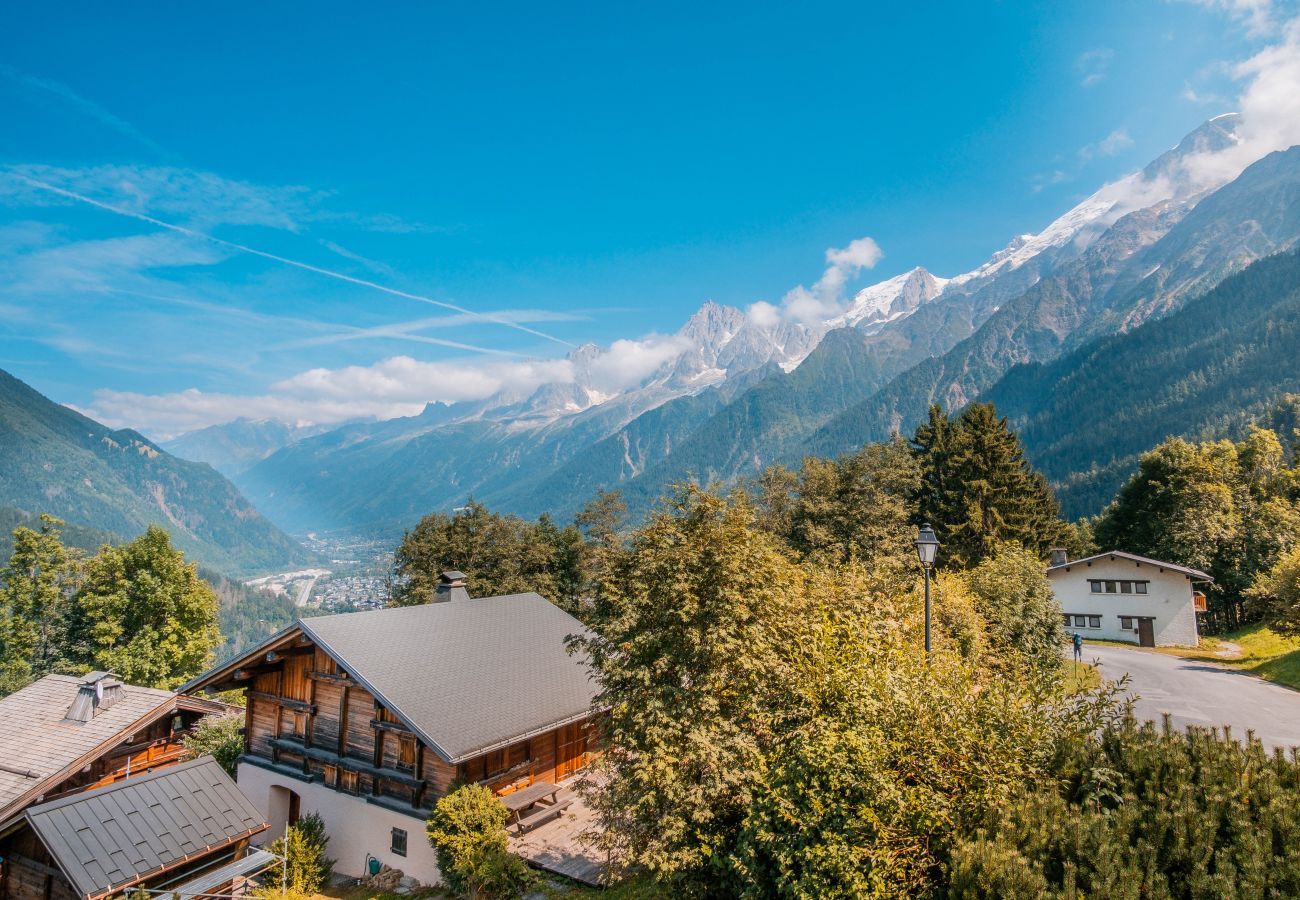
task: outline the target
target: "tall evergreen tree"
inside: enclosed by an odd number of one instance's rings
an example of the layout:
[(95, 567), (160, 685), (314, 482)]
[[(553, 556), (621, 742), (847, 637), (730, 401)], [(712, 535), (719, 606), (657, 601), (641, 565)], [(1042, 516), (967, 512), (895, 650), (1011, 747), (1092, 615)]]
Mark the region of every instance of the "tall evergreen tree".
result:
[(169, 689), (195, 675), (211, 664), (214, 648), (220, 643), (217, 596), (180, 551), (174, 548), (166, 531), (151, 525), (144, 534), (124, 546), (105, 546), (86, 566), (84, 581), (74, 599), (75, 608), (68, 641), (73, 663), (82, 667), (114, 671), (128, 683)]
[(0, 696), (15, 691), (33, 680), (66, 667), (71, 596), (74, 590), (77, 571), (77, 556), (62, 543), (60, 529), (62, 521), (42, 514), (39, 531), (21, 525), (13, 531), (13, 553), (0, 575), (3, 586), (0, 590)]
[(931, 522), (944, 546), (943, 559), (949, 566), (970, 567), (989, 557), (1000, 544), (1011, 541), (1042, 554), (1062, 537), (1059, 508), (1046, 479), (1029, 464), (1016, 434), (990, 404), (972, 404), (955, 419), (945, 416), (941, 407), (932, 405), (927, 422), (918, 427), (911, 445), (922, 466), (921, 486), (916, 496), (919, 522)]

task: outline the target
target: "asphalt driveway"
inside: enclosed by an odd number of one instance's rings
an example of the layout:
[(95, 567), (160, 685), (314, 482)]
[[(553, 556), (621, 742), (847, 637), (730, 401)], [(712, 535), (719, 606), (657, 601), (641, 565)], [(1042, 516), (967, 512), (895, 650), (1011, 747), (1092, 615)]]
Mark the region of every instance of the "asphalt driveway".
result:
[(1209, 663), (1185, 659), (1153, 651), (1084, 643), (1083, 659), (1088, 662), (1099, 662), (1102, 676), (1116, 681), (1126, 673), (1130, 675), (1129, 691), (1136, 697), (1135, 711), (1139, 718), (1159, 721), (1164, 713), (1170, 713), (1175, 727), (1182, 728), (1190, 724), (1219, 727), (1230, 725), (1237, 736), (1243, 736), (1249, 728), (1268, 747), (1300, 747), (1300, 692), (1265, 681), (1249, 674)]

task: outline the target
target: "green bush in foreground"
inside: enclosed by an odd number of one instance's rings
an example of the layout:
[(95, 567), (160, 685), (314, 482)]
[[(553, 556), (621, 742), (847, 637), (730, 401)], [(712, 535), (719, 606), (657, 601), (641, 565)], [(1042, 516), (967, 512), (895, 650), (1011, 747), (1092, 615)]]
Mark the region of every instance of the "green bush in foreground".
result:
[(271, 852), (287, 859), (287, 872), (281, 872), (285, 864), (278, 862), (268, 869), (263, 879), (266, 889), (277, 896), (282, 882), (287, 893), (294, 896), (315, 894), (328, 884), (333, 872), (334, 861), (324, 855), (329, 839), (322, 819), (316, 812), (301, 817), (297, 823), (289, 827), (286, 835), (272, 843)]
[(986, 827), (962, 842), (953, 853), (950, 898), (1115, 898), (1177, 898), (1227, 900), (1300, 896), (1300, 768), (1295, 755), (1269, 754), (1256, 742), (1242, 743), (1202, 729), (1182, 734), (1128, 721), (1093, 738), (1071, 744), (1058, 769), (1059, 783), (1029, 791), (992, 813)]
[(533, 880), (532, 874), (523, 861), (508, 852), (508, 836), (505, 828), (508, 812), (495, 795), (485, 787), (469, 784), (454, 790), (439, 800), (428, 820), (428, 837), (437, 854), (439, 868), (449, 888), (458, 894), (476, 900), (480, 898), (520, 896)]

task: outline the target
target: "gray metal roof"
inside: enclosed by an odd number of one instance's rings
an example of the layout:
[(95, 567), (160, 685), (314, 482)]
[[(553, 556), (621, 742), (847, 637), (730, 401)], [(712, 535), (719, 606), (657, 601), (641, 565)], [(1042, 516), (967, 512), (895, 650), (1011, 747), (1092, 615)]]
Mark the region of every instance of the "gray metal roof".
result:
[(1119, 558), (1134, 562), (1140, 565), (1144, 564), (1166, 569), (1183, 574), (1195, 581), (1213, 582), (1212, 577), (1206, 573), (1199, 570), (1118, 550), (1112, 550), (1076, 560), (1070, 560), (1062, 564), (1048, 567), (1046, 571), (1049, 575), (1056, 572), (1068, 570), (1072, 566), (1083, 565), (1104, 559)]
[(80, 896), (88, 900), (111, 893), (207, 853), (214, 853), (268, 827), (256, 810), (211, 756), (202, 758), (28, 809), (24, 815)]
[(168, 691), (125, 685), (116, 703), (108, 708), (98, 710), (88, 722), (70, 721), (65, 718), (85, 678), (59, 675), (49, 675), (0, 700), (0, 822), (21, 811), (23, 798), (74, 765), (80, 759), (114, 737), (128, 738), (130, 728), (141, 720), (171, 707), (176, 695)]
[(566, 652), (565, 637), (587, 632), (576, 619), (535, 593), (527, 593), (302, 619), (300, 626), (448, 762), (457, 762), (587, 715), (597, 688), (588, 673), (585, 655)]

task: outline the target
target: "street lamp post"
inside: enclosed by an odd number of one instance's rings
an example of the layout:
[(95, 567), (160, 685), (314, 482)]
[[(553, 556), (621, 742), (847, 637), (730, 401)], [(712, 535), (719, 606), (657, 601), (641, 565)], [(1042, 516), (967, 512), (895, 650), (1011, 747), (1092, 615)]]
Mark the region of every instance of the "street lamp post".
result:
[(930, 655), (932, 646), (931, 633), (931, 572), (940, 544), (930, 524), (926, 523), (922, 526), (915, 542), (916, 550), (924, 572), (925, 649), (927, 657)]

